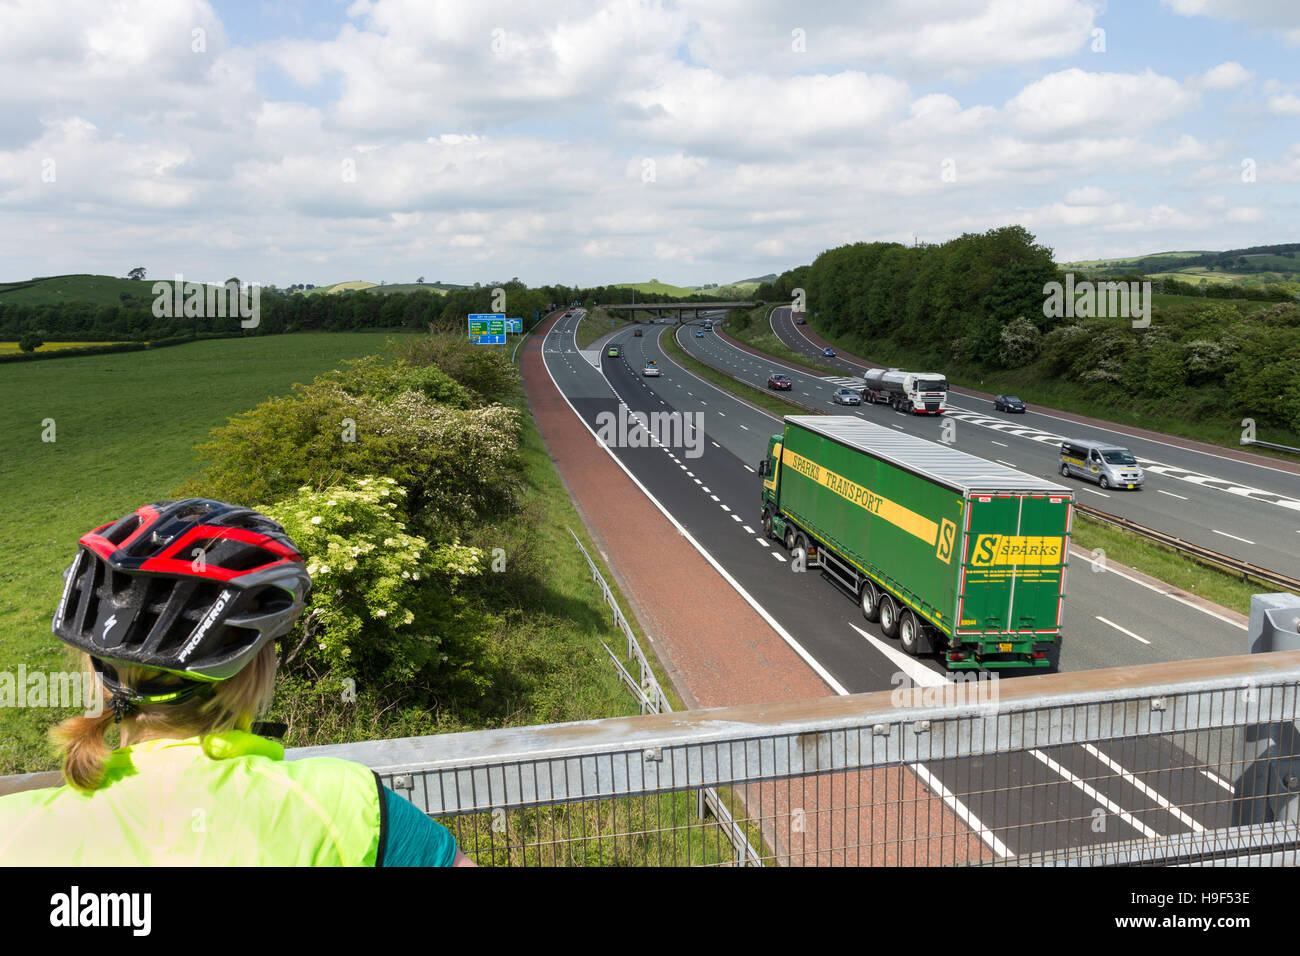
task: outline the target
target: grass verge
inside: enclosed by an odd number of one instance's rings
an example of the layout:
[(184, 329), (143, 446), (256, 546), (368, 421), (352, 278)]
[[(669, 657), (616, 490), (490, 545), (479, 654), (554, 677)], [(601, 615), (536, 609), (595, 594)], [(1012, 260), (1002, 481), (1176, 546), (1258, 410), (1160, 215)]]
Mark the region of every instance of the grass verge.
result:
[(728, 374), (704, 363), (686, 353), (676, 340), (672, 328), (661, 331), (659, 342), (665, 353), (676, 362), (703, 379), (779, 418), (792, 413), (806, 414), (810, 412), (823, 413), (817, 410), (788, 401), (781, 397), (775, 391), (764, 389), (736, 380)]
[(611, 316), (605, 309), (598, 307), (593, 311), (586, 314), (578, 324), (576, 335), (578, 347), (585, 349), (601, 336), (633, 324), (632, 319), (621, 316)]
[(793, 363), (822, 375), (844, 375), (843, 370), (832, 367), (790, 348), (773, 333), (770, 322), (770, 314), (777, 304), (761, 307), (748, 313), (748, 321), (744, 323), (729, 321), (726, 330), (727, 334), (739, 341), (768, 355)]

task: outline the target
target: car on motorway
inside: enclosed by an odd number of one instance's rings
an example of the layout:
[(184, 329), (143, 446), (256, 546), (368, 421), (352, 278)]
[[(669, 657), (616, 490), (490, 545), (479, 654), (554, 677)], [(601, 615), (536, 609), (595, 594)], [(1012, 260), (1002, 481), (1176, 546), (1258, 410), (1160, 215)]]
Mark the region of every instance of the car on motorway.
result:
[(995, 411), (1002, 411), (1014, 413), (1026, 413), (1027, 407), (1024, 402), (1014, 395), (996, 395), (994, 401), (994, 407)]
[(836, 353), (834, 349), (830, 347), (823, 348), (822, 355), (825, 357), (835, 357)]
[(660, 376), (660, 370), (654, 360), (650, 360), (644, 367), (642, 373), (643, 377), (656, 377)]
[(1067, 439), (1060, 445), (1060, 473), (1065, 477), (1076, 476), (1096, 481), (1102, 489), (1117, 488), (1126, 488), (1130, 490), (1140, 490), (1144, 482), (1144, 472), (1130, 451), (1123, 447), (1087, 439)]
[(621, 354), (621, 348), (617, 345), (611, 345), (608, 349), (607, 354), (609, 357), (618, 358)]
[(704, 333), (703, 330), (696, 330), (695, 337), (700, 338), (704, 337)]
[(639, 328), (633, 332), (634, 337), (643, 337), (643, 330)]
[(793, 383), (789, 376), (782, 373), (774, 373), (768, 377), (767, 384), (769, 389), (778, 390), (791, 390)]
[(798, 314), (800, 315), (796, 315), (794, 320), (796, 324), (801, 325), (805, 325), (806, 321), (802, 314)]
[(860, 393), (848, 388), (842, 388), (832, 393), (832, 403), (842, 405), (860, 405), (862, 401)]

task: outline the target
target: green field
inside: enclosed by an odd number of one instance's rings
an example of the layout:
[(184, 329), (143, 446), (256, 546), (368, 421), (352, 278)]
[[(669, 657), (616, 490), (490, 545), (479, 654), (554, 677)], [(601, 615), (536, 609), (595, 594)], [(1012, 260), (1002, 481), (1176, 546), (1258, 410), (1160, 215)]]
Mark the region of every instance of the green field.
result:
[(630, 288), (642, 293), (666, 295), (684, 298), (696, 295), (706, 295), (715, 296), (721, 300), (728, 300), (753, 293), (760, 283), (754, 280), (746, 280), (706, 289), (699, 287), (681, 287), (653, 280), (648, 282), (632, 283), (614, 283), (613, 288)]
[[(6, 490), (6, 506), (0, 514), (0, 534), (11, 557), (0, 572), (0, 670), (11, 670), (19, 663), (48, 666), (62, 661), (62, 647), (48, 632), (62, 583), (60, 574), (74, 555), (78, 536), (147, 502), (163, 499), (198, 469), (192, 447), (231, 416), (336, 366), (341, 360), (380, 350), (386, 338), (364, 333), (303, 333), (292, 335), (201, 341), (163, 350), (12, 364), (0, 367), (0, 400), (15, 424), (0, 462), (0, 482)], [(0, 741), (0, 773), (30, 764), (50, 712), (22, 710), (7, 711)], [(43, 421), (53, 418), (55, 442), (42, 442)]]
[(1212, 251), (1203, 250), (1201, 251), (1182, 251), (1160, 252), (1135, 256), (1088, 260), (1059, 263), (1060, 267), (1064, 269), (1075, 268), (1119, 267), (1130, 266), (1144, 259), (1157, 258), (1191, 258), (1203, 255), (1212, 254)]
[(65, 302), (81, 302), (99, 305), (121, 305), (123, 292), (139, 302), (152, 301), (155, 278), (140, 281), (104, 276), (83, 274), (4, 283), (0, 283), (0, 304), (38, 305)]

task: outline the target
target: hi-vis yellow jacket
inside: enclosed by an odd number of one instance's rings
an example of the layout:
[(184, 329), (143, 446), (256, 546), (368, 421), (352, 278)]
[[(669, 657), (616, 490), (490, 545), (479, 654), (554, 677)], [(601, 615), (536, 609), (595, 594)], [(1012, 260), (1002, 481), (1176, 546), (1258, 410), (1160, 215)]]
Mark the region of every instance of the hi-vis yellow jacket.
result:
[(23, 792), (0, 798), (0, 865), (311, 865), (376, 866), (382, 835), (381, 791), (375, 774), (360, 764), (325, 757), (284, 762), (282, 744), (240, 730), (180, 740), (156, 739), (116, 750), (109, 757), (101, 787), (89, 793), (68, 786)]

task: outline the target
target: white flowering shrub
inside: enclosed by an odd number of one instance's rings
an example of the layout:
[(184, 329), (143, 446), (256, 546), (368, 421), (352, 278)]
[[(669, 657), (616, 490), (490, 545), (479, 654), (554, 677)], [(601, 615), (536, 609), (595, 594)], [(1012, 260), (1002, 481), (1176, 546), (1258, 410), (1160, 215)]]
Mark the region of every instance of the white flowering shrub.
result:
[(277, 504), (259, 509), (281, 523), (304, 556), (313, 585), (304, 614), (294, 632), (282, 641), (285, 666), (329, 686), (341, 686), (346, 677), (371, 686), (436, 674), (445, 665), (461, 665), (457, 590), (459, 582), (482, 573), (487, 564), (482, 550), (453, 542), (430, 546), (425, 539), (409, 533), (403, 520), (405, 489), (390, 477), (364, 477), (318, 491), (307, 485)]

